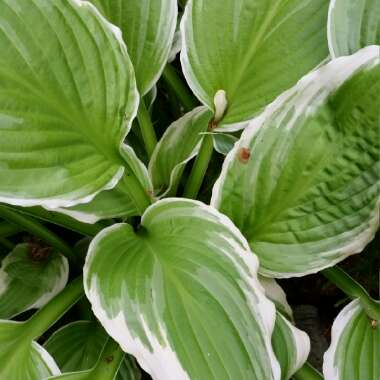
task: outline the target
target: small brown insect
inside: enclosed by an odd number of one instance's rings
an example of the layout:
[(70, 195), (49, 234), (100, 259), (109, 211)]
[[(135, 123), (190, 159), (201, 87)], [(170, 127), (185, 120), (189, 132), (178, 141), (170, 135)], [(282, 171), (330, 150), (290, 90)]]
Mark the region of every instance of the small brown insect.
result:
[(372, 329), (376, 329), (378, 325), (378, 321), (376, 320), (371, 320), (371, 323), (370, 321)]
[(251, 155), (251, 154), (248, 148), (243, 148), (245, 147), (241, 148), (240, 149), (238, 153), (238, 158), (241, 163), (246, 164), (248, 161)]
[(109, 357), (108, 355), (105, 359), (107, 363), (111, 363), (114, 359), (114, 358), (111, 354)]

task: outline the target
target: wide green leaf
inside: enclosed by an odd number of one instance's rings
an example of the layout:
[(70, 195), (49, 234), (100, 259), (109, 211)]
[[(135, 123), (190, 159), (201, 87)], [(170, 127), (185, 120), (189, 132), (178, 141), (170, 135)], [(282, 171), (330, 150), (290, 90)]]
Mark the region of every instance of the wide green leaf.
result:
[(182, 67), (187, 81), (198, 98), (211, 109), (214, 109), (214, 96), (220, 90), (225, 90), (228, 106), (221, 124), (237, 123), (250, 119), (280, 94), (292, 86), (302, 77), (327, 57), (328, 53), (326, 30), (328, 0), (255, 0), (228, 0), (220, 1), (198, 0), (189, 0), (182, 21), (182, 32), (183, 48), (181, 52)]
[(2, 53), (0, 60), (0, 201), (23, 206), (42, 205), (49, 207), (68, 207), (76, 204), (89, 202), (101, 190), (113, 188), (122, 176), (125, 169), (119, 150), (138, 106), (138, 97), (132, 65), (118, 29), (106, 21), (90, 3), (76, 0), (2, 0), (0, 4), (0, 49)]
[(214, 186), (211, 204), (230, 217), (250, 243), (251, 250), (259, 256), (261, 274), (275, 277), (301, 276), (331, 266), (352, 254), (360, 252), (374, 236), (379, 224), (380, 184), (380, 123), (379, 119), (380, 83), (379, 47), (374, 46), (363, 49), (352, 56), (339, 58), (306, 76), (292, 89), (283, 94), (258, 117), (252, 121), (224, 162), (221, 176)]
[(52, 375), (59, 375), (60, 371), (53, 359), (39, 344), (35, 342), (26, 334), (27, 330), (24, 323), (15, 322), (0, 320), (0, 379), (8, 380), (40, 380)]
[(133, 173), (141, 186), (150, 197), (153, 193), (153, 187), (147, 170), (145, 166), (139, 159), (131, 147), (123, 144), (120, 151), (126, 165), (129, 169), (122, 177), (114, 189), (105, 190), (97, 194), (90, 202), (66, 208), (56, 208), (50, 210), (59, 212), (70, 216), (80, 221), (87, 223), (95, 223), (102, 219), (108, 219), (118, 217), (136, 216), (141, 214), (140, 210), (136, 207), (136, 203), (128, 190), (129, 185), (127, 180), (131, 173)]
[(0, 271), (0, 319), (9, 319), (16, 315), (28, 310), (41, 307), (45, 304), (64, 288), (67, 282), (69, 269), (67, 260), (65, 257), (49, 248), (42, 248), (37, 245), (31, 243), (17, 245), (13, 251), (2, 260)]
[(354, 300), (341, 311), (333, 324), (331, 344), (324, 356), (323, 372), (325, 380), (376, 380), (380, 378), (380, 327), (377, 321), (371, 321), (366, 314), (360, 304), (360, 300)]
[(135, 69), (137, 84), (140, 92), (143, 96), (154, 86), (161, 74), (167, 62), (171, 49), (177, 22), (177, 0), (91, 0), (106, 17), (114, 24), (120, 27), (125, 41), (128, 47), (128, 51)]
[(380, 45), (380, 0), (331, 0), (330, 4), (328, 22), (328, 38), (330, 53), (333, 58), (352, 54), (364, 47), (370, 45)]
[(264, 295), (263, 290), (257, 279), (258, 260), (250, 251), (247, 242), (229, 219), (212, 208), (196, 201), (170, 198), (157, 202), (148, 208), (142, 218), (140, 227), (135, 231), (129, 224), (117, 224), (102, 231), (91, 243), (84, 268), (85, 291), (95, 314), (107, 331), (121, 346), (123, 350), (135, 356), (141, 366), (157, 380), (206, 379), (280, 379), (280, 370), (271, 348), (271, 337), (275, 319), (274, 305)]
[(187, 162), (197, 155), (203, 137), (203, 133), (207, 131), (209, 122), (212, 116), (211, 112), (205, 107), (198, 107), (186, 114), (169, 126), (160, 140), (155, 149), (149, 164), (149, 172), (156, 192), (163, 194), (169, 193), (177, 187), (184, 168)]
[(306, 361), (310, 351), (310, 340), (307, 334), (297, 328), (292, 324), (279, 312), (277, 312), (275, 327), (273, 332), (272, 339), (273, 349), (281, 367), (281, 380), (287, 380), (303, 366)]

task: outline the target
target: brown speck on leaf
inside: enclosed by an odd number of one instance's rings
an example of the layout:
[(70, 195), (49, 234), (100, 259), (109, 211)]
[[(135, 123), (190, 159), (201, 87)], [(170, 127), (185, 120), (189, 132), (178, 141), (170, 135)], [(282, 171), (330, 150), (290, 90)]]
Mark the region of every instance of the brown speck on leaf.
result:
[(107, 363), (111, 363), (113, 360), (114, 358), (111, 354), (109, 357), (108, 355), (105, 359)]
[(50, 255), (52, 251), (52, 247), (44, 246), (42, 244), (39, 240), (35, 239), (30, 239), (27, 244), (29, 249), (28, 252), (30, 259), (35, 262), (40, 262), (46, 260)]
[(245, 164), (247, 163), (251, 155), (249, 150), (250, 149), (242, 147), (244, 148), (240, 148), (238, 154), (238, 158), (241, 163)]
[(371, 323), (370, 321), (372, 329), (376, 329), (378, 326), (378, 321), (376, 320), (371, 320)]
[(214, 129), (218, 126), (218, 123), (213, 119), (212, 118), (209, 122), (208, 126), (208, 130), (210, 130), (210, 131)]

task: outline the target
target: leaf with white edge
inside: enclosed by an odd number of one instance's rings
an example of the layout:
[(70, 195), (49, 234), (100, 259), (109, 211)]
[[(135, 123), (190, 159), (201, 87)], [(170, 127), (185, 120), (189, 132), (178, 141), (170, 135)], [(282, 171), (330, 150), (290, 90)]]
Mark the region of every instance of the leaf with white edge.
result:
[(81, 204), (67, 208), (50, 209), (70, 216), (73, 218), (85, 223), (95, 223), (100, 220), (118, 217), (123, 217), (136, 216), (142, 213), (137, 209), (135, 201), (131, 197), (128, 191), (128, 184), (125, 180), (132, 172), (135, 176), (148, 195), (153, 194), (153, 187), (147, 170), (145, 166), (139, 159), (131, 147), (123, 144), (121, 150), (121, 154), (124, 159), (125, 164), (128, 169), (118, 183), (115, 188), (109, 190), (105, 190), (96, 195), (95, 198), (88, 203)]
[(50, 251), (46, 248), (40, 249), (29, 244), (20, 244), (15, 247), (13, 251), (2, 260), (0, 270), (0, 319), (9, 319), (25, 311), (42, 307), (44, 305), (64, 288), (67, 282), (69, 270), (67, 259), (60, 254), (54, 251)]
[(236, 126), (223, 125), (243, 122), (250, 119), (283, 92), (295, 84), (300, 78), (318, 65), (328, 54), (326, 31), (328, 0), (292, 0), (288, 1), (278, 0), (228, 0), (220, 1), (198, 0), (189, 0), (181, 24), (183, 47), (181, 53), (182, 68), (188, 83), (201, 102), (214, 110), (214, 97), (218, 90), (225, 90), (228, 106), (219, 129), (229, 130), (236, 129)]
[(232, 135), (223, 133), (213, 133), (213, 135), (214, 149), (219, 153), (226, 156), (233, 148), (234, 144), (238, 141), (238, 138)]
[(276, 281), (275, 279), (261, 276), (259, 276), (259, 280), (265, 291), (266, 296), (275, 304), (277, 310), (279, 311), (290, 320), (293, 320), (293, 312), (287, 300), (286, 295), (284, 291), (281, 287)]
[(28, 337), (24, 323), (0, 320), (0, 379), (9, 380), (7, 379), (18, 380), (40, 380), (52, 375), (59, 375), (60, 371), (53, 359), (45, 349)]
[(196, 108), (173, 123), (169, 126), (160, 140), (155, 149), (149, 164), (149, 171), (155, 190), (159, 193), (164, 195), (176, 188), (180, 179), (183, 170), (187, 162), (197, 155), (203, 138), (202, 133), (207, 131), (209, 122), (212, 116), (210, 112), (205, 106)]
[(274, 351), (281, 367), (281, 380), (287, 380), (303, 366), (307, 359), (310, 351), (310, 340), (307, 334), (301, 330), (297, 328), (291, 323), (279, 312), (277, 312), (276, 321), (272, 337), (272, 343)]
[(250, 251), (245, 239), (229, 219), (211, 207), (192, 200), (169, 198), (157, 202), (148, 208), (142, 217), (141, 225), (136, 232), (129, 224), (117, 224), (102, 231), (91, 243), (84, 268), (85, 291), (95, 314), (110, 335), (120, 344), (124, 351), (135, 356), (141, 367), (157, 380), (219, 379), (280, 379), (280, 369), (271, 347), (271, 337), (275, 321), (275, 307), (267, 298), (257, 278), (258, 260)]
[(155, 85), (161, 74), (167, 62), (171, 49), (177, 22), (177, 0), (126, 0), (119, 1), (111, 0), (91, 0), (105, 16), (109, 20), (120, 28), (127, 46), (128, 46), (128, 51), (135, 69), (137, 84), (140, 92), (143, 96)]
[(359, 300), (355, 300), (350, 303), (340, 312), (333, 325), (332, 332), (331, 344), (324, 356), (323, 372), (325, 380), (378, 380), (380, 376), (380, 327), (378, 323), (370, 320), (361, 306)]
[(107, 335), (102, 327), (97, 323), (93, 321), (76, 321), (65, 326), (53, 333), (43, 346), (51, 355), (63, 373), (87, 370), (93, 367), (98, 360), (104, 346), (107, 340)]
[(0, 59), (0, 202), (24, 206), (42, 205), (54, 208), (89, 202), (100, 191), (114, 187), (125, 172), (119, 150), (137, 110), (139, 97), (137, 92), (133, 69), (119, 30), (104, 19), (92, 4), (78, 0), (2, 0), (0, 4), (0, 51), (5, 52)]
[(260, 262), (260, 273), (270, 277), (302, 276), (334, 265), (350, 255), (360, 252), (374, 236), (379, 225), (380, 183), (380, 128), (379, 115), (380, 93), (380, 47), (371, 46), (363, 49), (352, 56), (339, 58), (304, 77), (295, 87), (283, 94), (245, 129), (240, 140), (226, 158), (221, 175), (214, 186), (211, 204), (232, 219), (247, 239), (253, 252), (258, 255)]
[(352, 54), (364, 47), (370, 45), (380, 45), (380, 0), (331, 0), (329, 9), (328, 24), (328, 40), (330, 55), (334, 58)]

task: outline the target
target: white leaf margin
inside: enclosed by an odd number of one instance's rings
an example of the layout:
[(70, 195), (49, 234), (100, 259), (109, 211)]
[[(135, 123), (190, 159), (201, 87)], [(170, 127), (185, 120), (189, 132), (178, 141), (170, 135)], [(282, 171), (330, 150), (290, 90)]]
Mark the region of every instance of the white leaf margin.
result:
[(333, 324), (331, 334), (331, 342), (330, 346), (324, 355), (323, 362), (323, 373), (326, 380), (340, 380), (339, 369), (335, 360), (335, 355), (339, 345), (340, 339), (346, 327), (355, 315), (356, 316), (361, 310), (360, 299), (355, 299), (343, 308), (341, 312), (338, 315)]
[[(181, 120), (185, 123), (191, 121), (192, 118), (196, 116), (199, 117), (205, 112), (207, 112), (208, 108), (204, 106), (199, 106), (184, 115), (179, 119), (170, 124), (157, 144), (155, 148), (149, 163), (148, 170), (150, 178), (153, 178), (153, 172), (154, 168), (153, 165), (156, 160), (161, 147), (165, 142), (165, 138), (171, 133), (173, 128), (176, 128), (176, 123)], [(201, 145), (203, 141), (204, 137), (201, 137), (199, 141), (189, 155), (183, 160), (178, 163), (174, 166), (170, 175), (169, 184), (167, 189), (163, 193), (159, 195), (159, 198), (162, 198), (168, 195), (171, 191), (175, 183), (177, 178), (188, 162), (189, 162), (198, 155)]]
[(287, 326), (292, 337), (296, 354), (295, 360), (290, 367), (288, 371), (287, 376), (289, 378), (297, 372), (306, 362), (309, 355), (311, 346), (310, 343), (310, 339), (308, 335), (303, 331), (299, 329), (287, 320), (287, 318), (283, 316), (279, 311), (276, 316), (282, 319)]
[[(26, 207), (41, 206), (51, 209), (63, 208), (91, 202), (100, 192), (113, 189), (118, 184), (124, 173), (125, 169), (121, 166), (114, 176), (106, 185), (89, 195), (83, 196), (78, 196), (78, 191), (67, 194), (69, 198), (65, 197), (31, 198), (14, 198), (11, 196), (0, 195), (0, 202), (18, 206)], [(109, 22), (99, 11), (93, 4), (85, 0), (67, 0), (79, 8), (86, 8), (90, 12), (112, 33), (119, 44), (122, 52), (128, 57), (128, 63), (126, 69), (133, 73), (135, 72), (129, 57), (127, 47), (122, 37), (122, 31), (115, 25)], [(136, 118), (140, 101), (140, 96), (134, 74), (131, 78), (131, 93), (130, 97), (134, 100), (128, 106), (132, 112), (129, 120), (125, 122), (123, 136), (120, 142), (120, 149), (132, 126), (132, 122)]]
[[(273, 102), (266, 107), (263, 113), (250, 121), (244, 130), (240, 139), (236, 143), (234, 147), (225, 158), (220, 175), (213, 187), (210, 205), (218, 209), (221, 202), (221, 195), (223, 184), (240, 148), (248, 146), (250, 142), (259, 131), (262, 125), (282, 108), (282, 106), (296, 97), (299, 92), (302, 96), (298, 96), (299, 100), (295, 107), (295, 111), (286, 128), (291, 129), (295, 124), (299, 116), (303, 113), (307, 116), (312, 116), (316, 109), (323, 103), (327, 96), (338, 88), (358, 71), (372, 68), (380, 63), (380, 46), (372, 45), (364, 48), (352, 55), (336, 58), (325, 65), (320, 67), (306, 75), (292, 88), (284, 92)], [(344, 246), (340, 248), (341, 256), (328, 264), (302, 272), (286, 273), (281, 273), (269, 271), (259, 272), (264, 276), (279, 278), (301, 277), (309, 274), (313, 274), (332, 266), (352, 255), (361, 252), (374, 237), (380, 224), (380, 195), (371, 217), (368, 223), (368, 227)], [(313, 107), (308, 106), (308, 102), (318, 94)]]
[[(99, 286), (95, 277), (89, 286), (88, 281), (91, 264), (96, 253), (96, 246), (109, 233), (122, 228), (123, 224), (116, 224), (101, 231), (92, 241), (89, 247), (83, 271), (84, 277), (84, 287), (85, 293), (92, 306), (92, 310), (108, 334), (119, 343), (122, 349), (136, 358), (140, 366), (156, 380), (162, 379), (169, 380), (192, 380), (182, 366), (176, 354), (172, 349), (163, 326), (158, 323), (164, 345), (160, 344), (156, 337), (150, 332), (143, 316), (140, 316), (140, 321), (153, 349), (151, 352), (129, 329), (129, 328), (121, 310), (115, 318), (110, 319), (102, 305), (99, 293)], [(236, 252), (239, 258), (245, 263), (250, 275), (249, 276), (241, 270), (238, 264), (235, 266), (255, 291), (256, 300), (246, 291), (244, 291), (248, 301), (248, 305), (252, 310), (254, 314), (258, 311), (258, 320), (265, 334), (265, 345), (271, 366), (273, 380), (281, 380), (281, 369), (272, 347), (271, 339), (274, 328), (276, 316), (275, 306), (265, 295), (265, 291), (258, 279), (259, 262), (257, 256), (252, 253), (246, 240), (239, 230), (228, 217), (222, 214), (214, 208), (196, 200), (181, 198), (181, 202), (197, 206), (201, 212), (200, 216), (205, 212), (217, 220), (231, 232), (245, 249), (235, 242), (231, 242), (236, 248)], [(141, 225), (156, 208), (163, 204), (177, 203), (179, 198), (166, 198), (149, 206), (141, 218)], [(231, 262), (236, 262), (234, 258), (230, 256)]]

